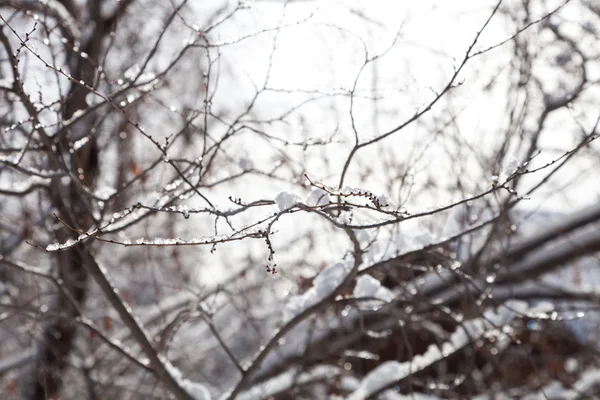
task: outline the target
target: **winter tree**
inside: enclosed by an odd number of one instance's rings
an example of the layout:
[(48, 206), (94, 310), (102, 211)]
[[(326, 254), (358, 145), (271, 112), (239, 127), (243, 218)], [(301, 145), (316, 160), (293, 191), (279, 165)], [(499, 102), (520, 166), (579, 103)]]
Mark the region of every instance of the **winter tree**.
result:
[(599, 180), (600, 7), (595, 0), (393, 1), (194, 1), (4, 0), (0, 4), (0, 391), (2, 399), (514, 399), (588, 399), (600, 396), (598, 328), (600, 231)]

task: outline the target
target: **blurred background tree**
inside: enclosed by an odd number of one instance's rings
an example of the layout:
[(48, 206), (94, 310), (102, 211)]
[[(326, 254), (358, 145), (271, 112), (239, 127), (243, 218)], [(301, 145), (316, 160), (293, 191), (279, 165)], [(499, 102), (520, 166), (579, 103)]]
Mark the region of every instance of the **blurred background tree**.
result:
[(6, 398), (42, 399), (167, 398), (189, 399), (388, 398), (404, 399), (598, 398), (597, 306), (600, 292), (597, 253), (600, 249), (598, 192), (600, 48), (600, 8), (592, 1), (421, 2), (417, 4), (291, 1), (49, 1), (0, 0), (0, 280), (0, 386)]

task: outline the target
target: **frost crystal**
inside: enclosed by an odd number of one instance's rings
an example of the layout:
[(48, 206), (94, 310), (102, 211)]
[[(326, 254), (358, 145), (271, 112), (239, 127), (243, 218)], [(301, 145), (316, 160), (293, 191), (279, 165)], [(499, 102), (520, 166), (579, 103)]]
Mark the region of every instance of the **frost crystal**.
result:
[(280, 211), (283, 211), (288, 209), (299, 203), (301, 203), (301, 199), (297, 195), (286, 192), (281, 192), (276, 196), (275, 201), (278, 206)]

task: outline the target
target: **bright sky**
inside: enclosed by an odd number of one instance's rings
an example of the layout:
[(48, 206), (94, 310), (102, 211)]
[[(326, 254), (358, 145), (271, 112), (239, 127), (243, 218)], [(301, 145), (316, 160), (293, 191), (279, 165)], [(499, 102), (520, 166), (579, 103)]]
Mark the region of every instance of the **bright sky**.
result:
[[(221, 55), (228, 70), (227, 79), (220, 80), (213, 111), (221, 105), (241, 109), (263, 83), (269, 70), (268, 87), (280, 90), (340, 93), (353, 87), (360, 70), (356, 93), (363, 96), (379, 96), (381, 101), (356, 98), (352, 114), (361, 140), (386, 131), (409, 118), (445, 85), (495, 5), (495, 1), (431, 1), (408, 2), (378, 0), (366, 2), (349, 0), (322, 2), (299, 1), (289, 3), (285, 8), (279, 2), (249, 2), (250, 8), (223, 24), (215, 35), (224, 44), (247, 35), (251, 37), (238, 43), (221, 47)], [(470, 61), (458, 79), (464, 83), (447, 101), (440, 102), (424, 120), (425, 124), (415, 124), (385, 140), (382, 144), (363, 150), (354, 162), (346, 184), (365, 187), (358, 177), (367, 166), (383, 172), (380, 180), (376, 173), (365, 188), (377, 193), (386, 193), (384, 182), (387, 175), (381, 164), (381, 154), (393, 155), (397, 162), (409, 162), (416, 149), (424, 150), (424, 157), (416, 164), (414, 180), (421, 186), (431, 174), (440, 182), (455, 183), (457, 159), (448, 159), (443, 139), (428, 147), (433, 116), (438, 117), (437, 125), (447, 121), (446, 111), (452, 110), (456, 117), (455, 122), (442, 130), (442, 138), (450, 134), (463, 140), (464, 149), (454, 151), (466, 168), (459, 173), (464, 179), (485, 188), (491, 181), (491, 173), (481, 177), (477, 157), (481, 154), (491, 155), (492, 143), (496, 146), (506, 129), (506, 90), (510, 76), (503, 73), (512, 56), (511, 43)], [(337, 129), (342, 143), (309, 149), (304, 153), (285, 146), (285, 151), (306, 162), (309, 177), (333, 186), (337, 184), (342, 165), (353, 143), (348, 98), (329, 96), (304, 106), (287, 119), (290, 123), (269, 125), (269, 134), (292, 141), (300, 141), (309, 137), (326, 139)], [(598, 192), (591, 168), (597, 161), (586, 159), (571, 164), (545, 192), (541, 191), (523, 205), (528, 208), (542, 208), (563, 211), (574, 210), (594, 202)], [(565, 151), (573, 147), (574, 118), (566, 113), (559, 113), (550, 119), (552, 128), (541, 140), (545, 147)], [(278, 116), (311, 94), (303, 93), (271, 93), (263, 93), (256, 104), (256, 114), (263, 118)], [(274, 197), (291, 186), (281, 182), (267, 184), (253, 177), (234, 187), (235, 194), (249, 199)], [(503, 41), (514, 33), (502, 14), (494, 17), (481, 36), (474, 50), (484, 49)], [(272, 151), (254, 137), (251, 143), (241, 143), (232, 153), (253, 161), (255, 165), (265, 167), (273, 164)], [(448, 203), (456, 199), (436, 192), (415, 191), (409, 206), (420, 208)], [(277, 240), (284, 243), (297, 233), (286, 230), (286, 225), (297, 227), (298, 220), (283, 221)], [(546, 1), (530, 18), (535, 19), (560, 5), (562, 1)], [(542, 165), (562, 154), (558, 151), (543, 151), (532, 164)], [(579, 14), (575, 4), (568, 4), (561, 15), (577, 22)], [(388, 51), (385, 55), (361, 71), (365, 59)], [(495, 77), (498, 84), (492, 90), (484, 91), (483, 87)], [(547, 82), (557, 82), (556, 71), (547, 70)], [(588, 128), (595, 115), (580, 118)], [(223, 199), (232, 194), (229, 188), (221, 194)], [(527, 178), (537, 183), (540, 175)], [(277, 26), (284, 26), (275, 37)], [(562, 130), (565, 126), (568, 131), (567, 138)], [(396, 44), (390, 48), (397, 34)]]
[[(435, 1), (403, 2), (379, 1), (292, 2), (285, 8), (277, 2), (249, 2), (251, 8), (221, 26), (223, 43), (266, 28), (287, 25), (276, 38), (276, 50), (271, 59), (274, 39), (271, 31), (222, 49), (223, 58), (231, 64), (236, 80), (221, 80), (215, 104), (220, 102), (229, 107), (235, 102), (244, 103), (263, 84), (270, 63), (268, 87), (277, 89), (318, 91), (328, 93), (352, 88), (366, 56), (365, 49), (369, 57), (389, 51), (381, 58), (362, 70), (357, 86), (357, 94), (386, 98), (377, 102), (359, 99), (355, 100), (354, 117), (360, 138), (365, 139), (394, 127), (411, 116), (445, 85), (496, 3), (492, 1)], [(500, 81), (495, 90), (484, 92), (482, 86), (497, 75), (510, 60), (510, 44), (470, 61), (460, 77), (466, 84), (454, 93), (451, 105), (442, 101), (434, 110), (435, 115), (443, 116), (444, 107), (451, 107), (456, 114), (461, 137), (479, 152), (484, 152), (502, 136), (506, 117), (506, 75), (497, 77)], [(308, 166), (311, 175), (332, 185), (336, 184), (342, 164), (351, 146), (351, 131), (348, 101), (339, 97), (326, 98), (308, 105), (293, 115), (296, 121), (292, 126), (272, 125), (270, 133), (292, 140), (300, 140), (304, 137), (326, 138), (338, 127), (344, 141), (341, 145), (307, 151), (314, 158)], [(407, 159), (415, 144), (423, 140), (425, 127), (414, 125), (385, 141), (383, 145), (392, 148), (398, 160)], [(303, 95), (266, 93), (260, 97), (256, 108), (262, 117), (279, 115), (301, 99)], [(487, 27), (474, 49), (484, 49), (509, 37), (513, 33), (502, 15), (497, 15)], [(435, 146), (424, 157), (421, 169), (447, 171), (453, 161), (443, 159), (442, 149)], [(361, 153), (351, 172), (348, 184), (357, 183), (356, 176), (372, 158), (377, 158), (381, 148), (374, 146)], [(596, 189), (580, 183), (581, 194), (568, 199), (573, 209), (588, 203)], [(565, 142), (564, 135), (546, 136), (541, 139), (545, 146), (566, 150), (573, 145), (572, 139)], [(246, 147), (247, 157), (260, 165), (262, 155), (265, 163), (273, 163), (267, 152), (260, 152), (260, 144), (253, 143), (252, 154)], [(542, 196), (544, 207), (564, 210), (566, 200), (557, 194), (553, 197)], [(531, 17), (540, 16), (563, 2), (550, 0)], [(570, 181), (586, 168), (581, 165), (562, 176), (564, 181)], [(577, 8), (571, 3), (565, 7), (564, 15), (576, 19), (578, 15)], [(536, 162), (548, 162), (560, 154), (548, 152), (538, 156)], [(375, 180), (371, 189), (376, 191), (385, 189)], [(560, 124), (569, 115), (560, 115), (552, 124)], [(549, 83), (558, 81), (551, 71), (547, 71)], [(465, 154), (469, 162), (475, 162), (475, 154)], [(389, 48), (397, 34), (398, 39), (394, 47)], [(445, 199), (430, 199), (433, 204)], [(566, 123), (572, 130), (573, 120)]]

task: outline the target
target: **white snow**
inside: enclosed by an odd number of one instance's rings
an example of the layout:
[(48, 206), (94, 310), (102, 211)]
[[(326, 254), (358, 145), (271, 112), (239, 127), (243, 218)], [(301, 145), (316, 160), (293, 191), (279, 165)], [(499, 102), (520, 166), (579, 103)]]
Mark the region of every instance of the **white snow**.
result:
[(161, 361), (166, 369), (173, 378), (194, 400), (211, 400), (211, 395), (207, 388), (203, 385), (189, 380), (190, 379), (183, 378), (183, 373), (176, 367), (167, 359), (165, 357), (159, 356), (161, 359)]
[(196, 400), (211, 400), (211, 396), (209, 391), (204, 385), (191, 381), (187, 379), (184, 379), (180, 381), (182, 388)]
[(361, 275), (357, 280), (356, 285), (354, 289), (353, 295), (356, 297), (374, 297), (377, 292), (381, 286), (381, 283), (370, 275)]
[(394, 297), (393, 293), (387, 288), (382, 286), (380, 282), (376, 279), (370, 275), (366, 274), (361, 276), (357, 280), (356, 285), (353, 292), (354, 297), (359, 298), (367, 297), (379, 299), (388, 302), (392, 301)]
[(357, 239), (361, 245), (361, 247), (365, 247), (370, 244), (371, 244), (372, 239), (371, 235), (368, 230), (364, 229), (360, 229), (354, 231), (355, 234)]
[(281, 192), (275, 197), (275, 201), (278, 206), (280, 211), (286, 210), (301, 202), (300, 197), (294, 194), (286, 192)]
[(17, 182), (11, 182), (7, 188), (0, 187), (0, 191), (5, 190), (18, 193), (25, 193), (32, 189), (36, 186), (49, 186), (51, 182), (51, 179), (43, 178), (36, 176), (32, 176)]
[(404, 394), (397, 393), (390, 389), (382, 393), (379, 397), (383, 400), (444, 400), (440, 397), (421, 393), (411, 393), (407, 395), (402, 395)]
[(330, 202), (330, 198), (328, 193), (322, 189), (318, 188), (314, 188), (311, 192), (306, 199), (305, 204), (311, 207), (328, 205)]
[(107, 200), (117, 192), (114, 188), (107, 186), (103, 186), (96, 190), (94, 193), (95, 196), (105, 201)]
[(362, 400), (368, 398), (382, 389), (406, 377), (427, 367), (443, 358), (447, 357), (474, 340), (476, 340), (483, 335), (492, 333), (511, 321), (516, 316), (526, 311), (528, 307), (524, 301), (509, 301), (496, 312), (489, 310), (485, 312), (483, 317), (467, 321), (452, 334), (449, 340), (440, 346), (433, 344), (421, 355), (417, 355), (407, 362), (389, 361), (382, 364), (365, 376), (358, 389), (349, 396), (347, 400)]
[(521, 163), (520, 163), (518, 159), (513, 156), (514, 157), (509, 157), (505, 162), (502, 167), (501, 173), (505, 178), (513, 174), (519, 167)]
[(314, 381), (325, 379), (331, 379), (343, 375), (343, 371), (337, 367), (326, 365), (321, 365), (313, 368), (309, 371), (305, 372), (301, 372), (296, 369), (291, 369), (248, 390), (239, 394), (235, 399), (242, 400), (262, 400), (286, 391), (292, 387)]
[(351, 264), (339, 262), (322, 270), (313, 280), (313, 286), (320, 297), (324, 297), (332, 292), (336, 288), (339, 286), (350, 271)]
[[(581, 374), (580, 379), (573, 384), (571, 388), (565, 388), (561, 382), (554, 381), (540, 389), (539, 391), (530, 393), (520, 398), (523, 400), (562, 399), (567, 400), (572, 400), (588, 398), (585, 395), (592, 387), (600, 384), (600, 369), (592, 368)], [(473, 400), (511, 400), (516, 398), (508, 393), (498, 393), (496, 392), (492, 395), (486, 394), (475, 397)]]
[(376, 197), (378, 203), (380, 207), (388, 207), (392, 205), (392, 203), (389, 197), (388, 196), (383, 194)]
[(71, 247), (78, 243), (79, 241), (75, 239), (70, 239), (63, 243), (56, 243), (50, 244), (46, 246), (46, 251), (50, 252), (54, 251), (63, 250), (67, 248)]
[(292, 319), (306, 309), (315, 304), (318, 300), (317, 294), (315, 289), (316, 288), (312, 287), (304, 293), (300, 295), (293, 296), (289, 299), (284, 308), (283, 315), (283, 319), (284, 323)]
[(338, 215), (337, 221), (342, 224), (350, 224), (350, 223), (352, 219), (352, 212), (350, 211), (342, 211), (339, 216)]
[(354, 258), (349, 255), (343, 262), (339, 262), (327, 267), (316, 276), (313, 281), (313, 286), (301, 295), (293, 296), (289, 299), (284, 308), (283, 322), (287, 322), (311, 306), (315, 304), (335, 291), (351, 271), (354, 263)]
[(76, 150), (80, 149), (81, 148), (87, 143), (89, 142), (90, 138), (89, 136), (86, 136), (82, 138), (73, 143), (73, 149)]
[(366, 399), (372, 393), (376, 392), (390, 383), (398, 380), (407, 375), (408, 371), (406, 371), (406, 365), (397, 361), (386, 361), (369, 373), (363, 380), (357, 390), (352, 393), (348, 400), (353, 400)]
[(247, 171), (252, 170), (254, 167), (253, 161), (250, 158), (246, 157), (242, 157), (238, 160), (238, 164), (242, 170)]
[[(204, 245), (225, 242), (237, 236), (234, 235), (217, 235), (213, 236), (197, 237), (191, 239), (173, 238), (146, 238), (142, 237), (134, 240), (128, 238), (114, 243), (129, 245), (163, 246), (186, 245)], [(46, 251), (50, 252), (52, 251), (63, 250), (74, 246), (80, 241), (97, 234), (98, 230), (93, 231), (80, 235), (77, 240), (73, 239), (70, 239), (64, 243), (54, 243), (46, 246)], [(258, 228), (245, 230), (243, 234), (250, 235), (258, 232)], [(186, 211), (183, 208), (181, 211), (185, 216)]]

